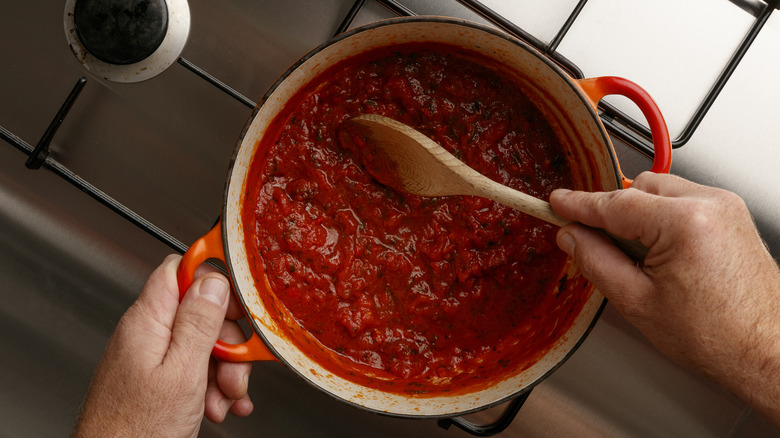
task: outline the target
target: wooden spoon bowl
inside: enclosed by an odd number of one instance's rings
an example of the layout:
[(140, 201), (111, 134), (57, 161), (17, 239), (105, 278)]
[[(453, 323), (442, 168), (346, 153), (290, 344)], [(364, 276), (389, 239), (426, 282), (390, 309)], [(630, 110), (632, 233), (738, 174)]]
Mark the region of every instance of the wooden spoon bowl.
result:
[[(408, 126), (389, 118), (373, 114), (365, 114), (346, 121), (340, 135), (340, 142), (359, 142), (371, 152), (363, 154), (363, 162), (369, 173), (381, 183), (400, 191), (427, 197), (438, 196), (467, 195), (487, 198), (560, 227), (572, 223), (555, 213), (548, 202), (503, 185), (486, 177), (465, 164), (428, 137)], [(639, 242), (620, 238), (602, 230), (620, 249), (639, 262), (645, 258), (648, 248)]]

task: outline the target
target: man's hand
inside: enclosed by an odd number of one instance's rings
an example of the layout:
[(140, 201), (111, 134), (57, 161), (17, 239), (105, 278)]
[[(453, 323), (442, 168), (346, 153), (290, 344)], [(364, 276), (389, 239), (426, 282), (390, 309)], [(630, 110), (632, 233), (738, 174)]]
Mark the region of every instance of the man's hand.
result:
[(550, 200), (553, 207), (562, 217), (593, 227), (602, 228), (620, 237), (632, 240), (639, 239), (650, 251), (639, 267), (600, 233), (578, 224), (563, 227), (557, 235), (558, 245), (579, 263), (583, 272), (625, 317), (630, 322), (643, 332), (652, 343), (672, 359), (716, 380), (780, 425), (780, 271), (761, 240), (744, 202), (735, 194), (719, 189), (701, 186), (674, 176), (642, 173), (629, 189), (603, 193), (590, 193), (561, 190), (553, 192)]
[(74, 436), (169, 436), (174, 437), (197, 436), (204, 413), (211, 421), (222, 422), (229, 411), (238, 416), (250, 415), (253, 406), (247, 394), (247, 385), (251, 364), (218, 362), (209, 356), (218, 337), (231, 342), (243, 341), (243, 334), (235, 322), (225, 320), (226, 312), (229, 320), (242, 317), (238, 304), (231, 302), (228, 281), (219, 273), (211, 271), (197, 278), (180, 304), (176, 273), (181, 257), (169, 256), (149, 278), (138, 299), (120, 321), (106, 349), (94, 376)]

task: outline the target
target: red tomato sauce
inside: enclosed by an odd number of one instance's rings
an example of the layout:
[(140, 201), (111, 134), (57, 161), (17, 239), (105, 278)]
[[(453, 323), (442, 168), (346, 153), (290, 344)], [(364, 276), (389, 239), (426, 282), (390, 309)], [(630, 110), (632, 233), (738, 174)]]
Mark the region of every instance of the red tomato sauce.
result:
[(508, 76), (485, 66), (488, 60), (446, 45), (411, 45), (375, 51), (341, 63), (325, 72), (288, 104), (262, 141), (252, 166), (243, 209), (248, 254), (255, 254), (253, 272), (261, 291), (265, 274), (273, 292), (303, 329), (317, 340), (317, 348), (301, 343), (301, 349), (317, 357), (317, 349), (337, 354), (339, 365), (326, 366), (336, 374), (389, 391), (428, 394), (461, 389), (534, 365), (569, 328), (587, 298), (579, 288), (566, 287), (562, 270), (567, 256), (554, 245), (557, 228), (486, 199), (462, 196), (427, 198), (406, 194), (378, 183), (366, 171), (355, 152), (339, 145), (337, 131), (343, 120), (365, 113), (377, 113), (407, 124), (430, 137), (473, 168), (503, 184), (545, 199), (554, 188), (573, 186), (567, 156), (544, 117)]

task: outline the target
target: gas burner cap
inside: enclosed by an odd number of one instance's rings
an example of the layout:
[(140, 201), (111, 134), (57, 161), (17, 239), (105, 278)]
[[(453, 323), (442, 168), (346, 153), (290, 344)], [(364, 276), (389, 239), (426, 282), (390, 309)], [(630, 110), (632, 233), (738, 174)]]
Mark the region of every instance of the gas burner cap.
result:
[(189, 7), (186, 0), (67, 0), (65, 11), (65, 29), (70, 48), (78, 60), (91, 72), (107, 80), (126, 83), (143, 81), (159, 74), (176, 61), (184, 47), (189, 33), (190, 23)]

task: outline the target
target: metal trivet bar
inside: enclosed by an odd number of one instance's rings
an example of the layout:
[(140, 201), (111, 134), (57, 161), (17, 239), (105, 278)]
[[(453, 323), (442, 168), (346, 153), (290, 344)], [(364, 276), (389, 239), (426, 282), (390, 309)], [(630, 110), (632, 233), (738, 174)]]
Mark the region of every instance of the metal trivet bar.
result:
[[(733, 3), (756, 17), (753, 24), (678, 138), (672, 141), (672, 148), (680, 148), (688, 142), (715, 101), (770, 16), (774, 10), (780, 8), (780, 0), (729, 0)], [(533, 37), (528, 38), (528, 34), (507, 21), (497, 13), (476, 0), (456, 0), (462, 4), (505, 31), (527, 42), (550, 57), (571, 73), (574, 78), (579, 79), (584, 77), (580, 69), (555, 51), (558, 45), (572, 25), (588, 0), (580, 0), (554, 39), (547, 45)], [(649, 156), (653, 155), (650, 130), (645, 126), (607, 102), (602, 101), (600, 105), (602, 122), (612, 134)]]
[[(703, 100), (678, 138), (672, 141), (672, 148), (680, 148), (688, 142), (721, 92), (774, 10), (780, 8), (780, 0), (729, 0), (734, 4), (757, 18)], [(527, 32), (477, 0), (455, 0), (502, 30), (526, 42), (542, 52), (564, 69), (575, 79), (583, 79), (584, 75), (581, 69), (557, 51), (557, 47), (571, 28), (588, 0), (580, 0), (575, 6), (570, 15), (550, 43), (545, 43)], [(636, 149), (649, 156), (653, 156), (653, 151), (650, 131), (644, 124), (627, 115), (612, 104), (602, 101), (599, 105), (602, 122), (611, 133)], [(409, 16), (415, 13), (398, 13), (406, 8), (394, 0), (375, 0), (400, 15)], [(355, 3), (361, 6), (366, 0), (361, 0)], [(343, 23), (341, 29), (347, 29)]]
[[(57, 131), (88, 81), (85, 77), (80, 77), (76, 83), (42, 137), (34, 147), (4, 127), (0, 126), (0, 138), (14, 146), (22, 152), (28, 155), (26, 166), (31, 169), (47, 168), (97, 201), (182, 255), (187, 250), (188, 246), (133, 210), (129, 208), (72, 171), (64, 165), (49, 155), (49, 146)], [(257, 104), (251, 100), (191, 62), (180, 57), (177, 62), (184, 67), (249, 108), (254, 108)]]
[(57, 114), (35, 147), (29, 144), (0, 125), (0, 137), (29, 156), (26, 165), (29, 169), (47, 168), (91, 197), (178, 252), (183, 253), (188, 248), (184, 244), (140, 215), (122, 204), (109, 195), (87, 181), (50, 156), (48, 147), (62, 122), (87, 82), (87, 78), (81, 77), (68, 95)]
[(251, 109), (258, 105), (253, 101), (218, 79), (193, 63), (180, 56), (177, 61), (178, 63), (227, 94)]

